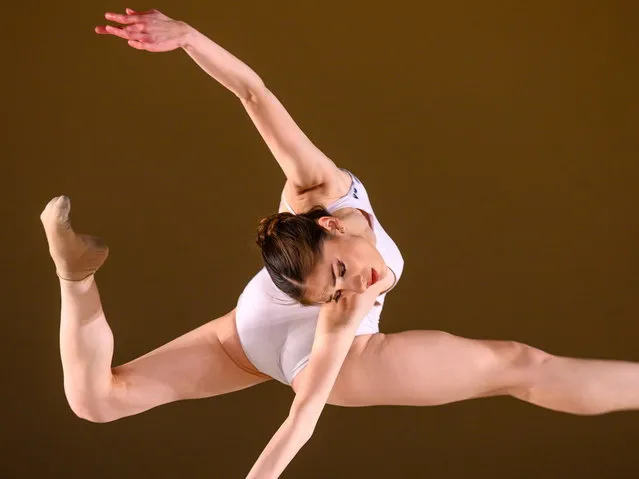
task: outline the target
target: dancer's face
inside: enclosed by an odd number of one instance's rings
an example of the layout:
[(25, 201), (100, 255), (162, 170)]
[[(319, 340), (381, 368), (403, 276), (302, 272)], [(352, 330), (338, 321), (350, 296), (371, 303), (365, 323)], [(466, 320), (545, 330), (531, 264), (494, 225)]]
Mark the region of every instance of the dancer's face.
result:
[(383, 280), (390, 272), (381, 255), (371, 240), (364, 236), (349, 234), (340, 220), (335, 218), (329, 218), (325, 224), (320, 220), (320, 224), (330, 232), (331, 237), (324, 241), (322, 255), (311, 274), (306, 281), (306, 298), (316, 303), (326, 303), (347, 295), (363, 293), (369, 286), (372, 280), (372, 268), (376, 271), (377, 281)]

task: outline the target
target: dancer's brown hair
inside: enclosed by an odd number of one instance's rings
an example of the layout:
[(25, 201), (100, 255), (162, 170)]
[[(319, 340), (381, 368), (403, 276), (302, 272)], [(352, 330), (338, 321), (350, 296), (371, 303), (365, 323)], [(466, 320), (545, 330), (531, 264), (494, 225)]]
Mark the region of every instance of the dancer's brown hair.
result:
[(271, 215), (262, 219), (258, 227), (256, 242), (260, 248), (267, 271), (276, 286), (287, 295), (304, 306), (319, 304), (306, 299), (305, 281), (321, 258), (324, 241), (330, 237), (329, 232), (318, 224), (317, 219), (326, 216), (333, 216), (322, 206), (315, 206), (308, 211), (297, 215), (285, 212)]

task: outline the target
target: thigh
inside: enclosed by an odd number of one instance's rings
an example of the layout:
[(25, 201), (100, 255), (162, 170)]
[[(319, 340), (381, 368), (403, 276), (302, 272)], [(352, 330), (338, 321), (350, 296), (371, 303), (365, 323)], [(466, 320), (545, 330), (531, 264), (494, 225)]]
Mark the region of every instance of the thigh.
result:
[(236, 330), (235, 321), (235, 309), (229, 313), (205, 324), (140, 357), (113, 369), (114, 383), (110, 404), (119, 417), (135, 414), (172, 401), (210, 397), (240, 390), (267, 381), (271, 378), (258, 372), (250, 363), (242, 350)]
[(544, 360), (546, 353), (515, 341), (475, 340), (461, 337), (440, 331), (415, 330), (392, 334), (379, 333), (365, 337), (357, 337), (341, 369), (328, 402), (335, 405), (349, 406), (396, 405), (410, 405), (415, 406), (436, 405), (473, 398), (512, 393), (519, 388), (525, 388), (532, 365)]

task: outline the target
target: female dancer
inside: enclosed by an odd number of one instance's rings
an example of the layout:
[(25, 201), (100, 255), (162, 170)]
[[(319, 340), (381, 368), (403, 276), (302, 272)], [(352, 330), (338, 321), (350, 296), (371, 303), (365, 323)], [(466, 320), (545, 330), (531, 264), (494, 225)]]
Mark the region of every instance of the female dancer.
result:
[(132, 48), (158, 52), (183, 48), (199, 66), (238, 97), (286, 175), (281, 212), (261, 221), (257, 234), (266, 266), (247, 285), (234, 310), (128, 363), (112, 368), (113, 336), (105, 318), (94, 277), (109, 251), (98, 238), (74, 233), (69, 221), (70, 200), (63, 196), (52, 199), (40, 214), (61, 286), (61, 325), (60, 342), (65, 394), (74, 413), (94, 423), (110, 421), (177, 400), (208, 397), (242, 389), (274, 378), (292, 386), (296, 394), (289, 414), (248, 473), (248, 478), (277, 478), (305, 442), (309, 440), (325, 404), (348, 406), (389, 405), (436, 405), (478, 397), (509, 395), (547, 408), (575, 414), (595, 414), (639, 408), (639, 363), (559, 357), (515, 341), (471, 340), (439, 331), (407, 331), (396, 334), (378, 333), (378, 321), (386, 293), (399, 281), (403, 267), (402, 256), (375, 216), (364, 185), (350, 172), (340, 169), (310, 142), (253, 70), (196, 30), (157, 11), (137, 12), (127, 9), (126, 14), (105, 14), (121, 26), (96, 27), (96, 32), (125, 38)]

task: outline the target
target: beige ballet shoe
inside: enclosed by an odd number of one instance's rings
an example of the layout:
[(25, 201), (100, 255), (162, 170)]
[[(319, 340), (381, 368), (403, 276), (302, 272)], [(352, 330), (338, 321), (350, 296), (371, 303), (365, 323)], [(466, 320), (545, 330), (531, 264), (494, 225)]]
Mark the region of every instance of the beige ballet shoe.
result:
[(66, 196), (60, 196), (52, 199), (46, 206), (40, 216), (48, 242), (50, 254), (55, 264), (57, 275), (64, 280), (79, 281), (95, 273), (102, 265), (108, 256), (109, 250), (102, 240), (94, 236), (82, 234), (76, 234), (71, 227), (69, 218), (70, 208), (70, 199)]

